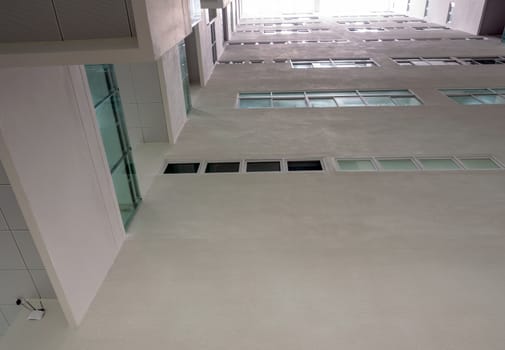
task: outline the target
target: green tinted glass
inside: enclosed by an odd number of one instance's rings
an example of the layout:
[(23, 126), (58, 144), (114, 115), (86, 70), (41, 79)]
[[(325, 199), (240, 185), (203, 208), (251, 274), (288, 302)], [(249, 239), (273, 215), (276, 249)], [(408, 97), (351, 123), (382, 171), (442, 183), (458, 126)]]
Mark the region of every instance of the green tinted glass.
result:
[(471, 96), (451, 96), (450, 98), (460, 104), (469, 105), (478, 105), (483, 103)]
[(470, 159), (472, 158), (469, 159), (460, 159), (460, 161), (464, 164), (465, 168), (473, 170), (498, 169), (500, 167), (492, 160), (488, 158), (476, 158)]
[(502, 97), (497, 95), (474, 95), (475, 98), (479, 100), (485, 104), (505, 104), (505, 98)]
[(364, 104), (362, 100), (358, 97), (337, 97), (336, 99), (338, 106), (343, 107), (363, 106), (364, 106)]
[(378, 160), (384, 170), (416, 170), (417, 168), (416, 166), (411, 159), (381, 159), (379, 160)]
[(367, 105), (372, 106), (393, 106), (395, 105), (391, 99), (390, 97), (363, 97)]
[(425, 170), (452, 170), (459, 169), (459, 167), (453, 160), (449, 159), (419, 159), (419, 161), (422, 165)]
[(240, 108), (244, 109), (265, 108), (270, 108), (271, 106), (271, 100), (269, 99), (241, 99), (239, 105)]
[(349, 171), (374, 171), (376, 170), (371, 160), (337, 160), (340, 170)]
[(413, 97), (394, 97), (392, 99), (395, 104), (395, 105), (402, 106), (416, 106), (421, 105), (421, 103), (417, 98)]
[(276, 108), (302, 108), (307, 107), (305, 100), (306, 99), (276, 99), (278, 100), (273, 100), (273, 107)]
[(335, 103), (334, 99), (330, 98), (325, 98), (327, 99), (322, 98), (319, 98), (315, 99), (310, 99), (310, 103), (311, 107), (319, 108), (330, 107), (336, 107), (336, 103)]

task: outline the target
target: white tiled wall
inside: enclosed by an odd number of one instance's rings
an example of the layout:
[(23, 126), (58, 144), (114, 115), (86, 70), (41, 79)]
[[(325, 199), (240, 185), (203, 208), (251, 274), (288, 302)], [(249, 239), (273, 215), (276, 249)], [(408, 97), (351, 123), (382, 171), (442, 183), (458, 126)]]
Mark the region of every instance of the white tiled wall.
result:
[(55, 298), (54, 292), (32, 238), (29, 232), (18, 204), (3, 168), (0, 162), (0, 336), (4, 333), (9, 326), (15, 319), (20, 308), (14, 304), (17, 297), (34, 298)]
[(168, 134), (165, 115), (162, 102), (160, 83), (157, 66), (155, 62), (148, 62), (146, 63), (124, 64), (116, 64), (115, 69), (125, 116), (126, 123), (132, 147), (135, 148), (138, 144), (152, 142), (168, 142)]

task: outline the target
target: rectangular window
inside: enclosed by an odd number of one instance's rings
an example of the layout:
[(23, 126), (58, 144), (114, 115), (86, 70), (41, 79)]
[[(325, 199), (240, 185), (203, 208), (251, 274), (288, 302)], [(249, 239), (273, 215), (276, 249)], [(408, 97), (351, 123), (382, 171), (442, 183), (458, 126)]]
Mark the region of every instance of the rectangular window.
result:
[(280, 161), (248, 161), (246, 167), (246, 171), (249, 172), (280, 172), (281, 170), (281, 165)]
[(215, 21), (210, 24), (211, 39), (212, 53), (213, 64), (214, 63), (215, 65), (218, 60), (217, 49), (216, 41), (216, 38)]
[(180, 174), (197, 173), (199, 169), (200, 165), (200, 163), (168, 163), (164, 171), (164, 174)]
[(443, 30), (447, 30), (450, 28), (439, 26), (433, 26), (429, 27), (414, 27), (412, 28), (418, 31), (432, 31)]
[(378, 65), (370, 58), (344, 59), (337, 59), (323, 59), (319, 60), (315, 59), (303, 59), (291, 60), (291, 64), (292, 68), (298, 69), (317, 68), (350, 68), (373, 67)]
[(454, 13), (455, 3), (456, 2), (452, 1), (449, 4), (448, 12), (447, 14), (446, 23), (448, 24), (452, 23)]
[(267, 92), (245, 93), (239, 93), (238, 108), (243, 109), (280, 108), (321, 108), (344, 107), (375, 106), (384, 106), (388, 107), (403, 106), (418, 106), (423, 103), (409, 90), (353, 90), (349, 91), (313, 91), (291, 92)]
[(505, 104), (505, 89), (501, 88), (489, 88), (485, 89), (444, 89), (438, 90), (456, 102), (460, 104), (467, 105), (476, 105), (489, 104), (493, 105), (498, 104)]
[(377, 170), (372, 160), (370, 159), (338, 159), (337, 162), (340, 171), (375, 171)]
[(461, 158), (459, 159), (460, 161), (466, 169), (471, 170), (487, 170), (500, 169), (500, 167), (495, 161), (490, 158), (485, 157), (481, 158), (473, 157), (471, 158)]
[(238, 173), (239, 171), (240, 166), (240, 162), (208, 162), (205, 171), (207, 173)]
[(406, 66), (419, 66), (442, 65), (500, 65), (505, 64), (505, 56), (495, 56), (493, 57), (406, 57), (402, 58), (398, 57), (391, 58), (399, 65)]
[(393, 159), (378, 159), (378, 161), (380, 165), (383, 170), (396, 171), (398, 170), (405, 171), (417, 170), (418, 168), (412, 159), (408, 158), (395, 158), (397, 159), (391, 158)]
[(355, 28), (354, 27), (346, 29), (351, 32), (360, 33), (377, 32), (381, 32), (386, 31), (386, 29), (381, 27), (375, 27), (359, 28)]
[(323, 169), (322, 165), (320, 160), (298, 160), (296, 161), (288, 161), (287, 163), (289, 172), (298, 171), (322, 171)]

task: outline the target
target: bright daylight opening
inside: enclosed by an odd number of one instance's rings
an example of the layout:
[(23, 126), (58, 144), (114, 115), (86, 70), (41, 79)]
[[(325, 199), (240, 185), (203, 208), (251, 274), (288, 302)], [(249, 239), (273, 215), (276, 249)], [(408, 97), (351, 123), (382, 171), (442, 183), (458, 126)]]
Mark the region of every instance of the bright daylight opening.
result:
[(298, 15), (305, 14), (319, 14), (327, 16), (340, 15), (345, 15), (379, 13), (391, 11), (393, 0), (242, 0), (242, 17), (249, 18), (270, 17), (294, 14)]

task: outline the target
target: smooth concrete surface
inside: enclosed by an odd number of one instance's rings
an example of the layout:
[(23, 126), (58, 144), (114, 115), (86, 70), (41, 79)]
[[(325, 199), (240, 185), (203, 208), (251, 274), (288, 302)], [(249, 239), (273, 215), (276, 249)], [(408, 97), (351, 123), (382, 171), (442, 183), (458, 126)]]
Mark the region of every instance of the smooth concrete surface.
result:
[(106, 160), (86, 77), (84, 66), (54, 66), (50, 67), (12, 68), (0, 70), (2, 112), (0, 116), (0, 157), (36, 246), (69, 324), (75, 326), (80, 323), (122, 245), (125, 235), (108, 165)]
[[(208, 10), (202, 10), (202, 20), (192, 29), (196, 31), (196, 38), (198, 61), (199, 74), (201, 86), (205, 86), (212, 75), (215, 65), (213, 61), (212, 50), (211, 32), (210, 23), (205, 19), (208, 19)], [(215, 25), (217, 55), (218, 60), (224, 49), (222, 16), (222, 12), (221, 8), (216, 10), (217, 15), (214, 21)]]
[(171, 148), (169, 143), (148, 143), (137, 146), (132, 152), (135, 166), (137, 174), (137, 178), (141, 195), (145, 196), (157, 176), (162, 172), (165, 159)]

